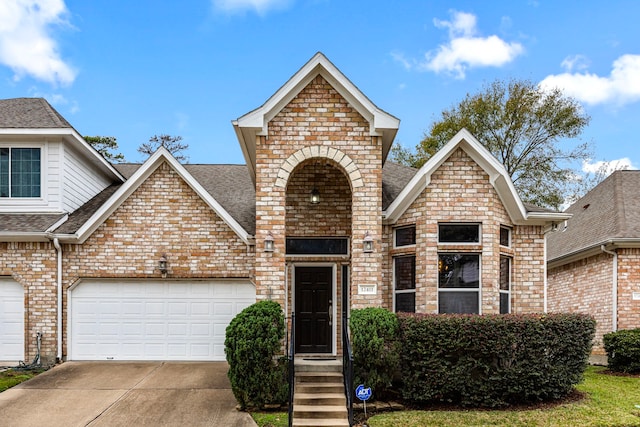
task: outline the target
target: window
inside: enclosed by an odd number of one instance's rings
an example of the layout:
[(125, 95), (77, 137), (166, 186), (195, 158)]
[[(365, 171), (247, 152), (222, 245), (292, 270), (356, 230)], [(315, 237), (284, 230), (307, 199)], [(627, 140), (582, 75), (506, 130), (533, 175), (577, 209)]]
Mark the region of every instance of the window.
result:
[(438, 296), (440, 313), (462, 313), (479, 314), (480, 284), (480, 255), (469, 253), (439, 253), (439, 260)]
[(406, 256), (402, 256), (394, 257), (394, 275), (395, 297), (395, 312), (415, 312), (415, 255), (408, 255)]
[(394, 230), (395, 234), (394, 247), (400, 247), (414, 245), (416, 244), (416, 231), (415, 226), (409, 226), (405, 227), (397, 228)]
[(349, 242), (347, 238), (286, 238), (286, 255), (348, 255), (348, 244)]
[(439, 229), (438, 241), (441, 243), (480, 243), (480, 228), (479, 224), (456, 224), (442, 223), (438, 225)]
[(33, 198), (40, 197), (41, 193), (41, 154), (39, 148), (12, 148), (4, 147), (0, 149), (0, 197), (5, 198)]
[(511, 229), (507, 227), (501, 227), (500, 230), (500, 244), (501, 246), (510, 247), (511, 245)]
[(501, 256), (500, 259), (500, 314), (507, 314), (511, 312), (510, 302), (510, 298), (511, 272), (511, 258), (506, 256)]

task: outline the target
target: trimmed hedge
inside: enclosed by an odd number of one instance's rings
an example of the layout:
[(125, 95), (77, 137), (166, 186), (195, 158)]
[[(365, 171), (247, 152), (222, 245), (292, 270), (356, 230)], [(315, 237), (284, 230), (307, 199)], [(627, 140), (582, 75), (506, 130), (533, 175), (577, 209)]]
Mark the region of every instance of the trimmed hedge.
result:
[(630, 373), (636, 373), (640, 372), (640, 328), (628, 330), (620, 330), (616, 332), (612, 332), (604, 335), (603, 339), (604, 347), (608, 357), (608, 366), (612, 371)]
[(288, 388), (286, 359), (275, 357), (281, 351), (281, 342), (285, 333), (284, 317), (281, 306), (277, 302), (271, 301), (260, 301), (246, 308), (235, 317), (226, 329), (225, 350), (226, 358), (229, 364), (228, 376), (230, 380), (233, 392), (242, 409), (249, 407), (263, 408), (268, 404), (285, 404), (288, 399)]
[(399, 365), (398, 319), (395, 314), (385, 309), (371, 307), (362, 309), (355, 309), (351, 311), (350, 327), (354, 360), (354, 384), (364, 384), (372, 389), (374, 399), (383, 395), (390, 386)]
[(578, 314), (518, 315), (433, 315), (399, 314), (399, 321), (402, 346), (401, 359), (404, 399), (412, 403), (445, 402), (468, 406), (501, 407), (513, 404), (552, 400), (564, 397), (572, 391), (574, 385), (580, 382), (589, 357), (595, 330), (595, 320), (590, 316)]

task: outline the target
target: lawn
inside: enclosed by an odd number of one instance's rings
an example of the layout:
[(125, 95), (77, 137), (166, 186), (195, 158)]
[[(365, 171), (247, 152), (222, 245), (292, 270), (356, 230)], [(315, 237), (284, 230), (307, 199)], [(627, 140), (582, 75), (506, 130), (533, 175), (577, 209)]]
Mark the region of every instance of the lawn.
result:
[[(421, 427), (426, 425), (433, 426), (603, 426), (640, 426), (640, 377), (608, 375), (603, 367), (589, 367), (585, 374), (585, 381), (577, 386), (577, 390), (584, 393), (585, 397), (577, 401), (561, 403), (528, 409), (508, 410), (438, 410), (403, 411), (377, 414), (369, 418), (369, 426), (374, 427)], [(260, 427), (287, 427), (287, 413), (253, 413), (254, 418)]]
[(44, 369), (36, 370), (14, 370), (10, 369), (5, 371), (0, 372), (0, 392), (1, 392), (31, 378), (36, 375), (44, 371)]

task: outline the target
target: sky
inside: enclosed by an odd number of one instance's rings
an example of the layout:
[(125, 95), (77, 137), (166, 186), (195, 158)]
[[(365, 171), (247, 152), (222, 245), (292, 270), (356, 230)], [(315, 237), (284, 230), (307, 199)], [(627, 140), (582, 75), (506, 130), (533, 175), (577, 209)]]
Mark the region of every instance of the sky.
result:
[[(260, 106), (317, 52), (322, 51), (375, 105), (402, 120), (395, 142), (413, 149), (442, 111), (455, 105), (467, 95), (477, 93), (494, 80), (527, 79), (546, 87), (557, 87), (580, 102), (591, 119), (580, 138), (593, 144), (593, 157), (583, 170), (593, 170), (603, 161), (635, 169), (640, 167), (640, 86), (640, 1), (513, 0), (509, 1), (422, 1), (266, 0), (186, 0), (178, 1), (138, 0), (0, 0), (0, 98), (44, 97), (83, 135), (115, 136), (127, 161), (135, 162), (144, 159), (135, 149), (157, 133), (183, 137), (190, 163), (245, 164), (231, 121)], [(579, 141), (561, 141), (570, 147)]]

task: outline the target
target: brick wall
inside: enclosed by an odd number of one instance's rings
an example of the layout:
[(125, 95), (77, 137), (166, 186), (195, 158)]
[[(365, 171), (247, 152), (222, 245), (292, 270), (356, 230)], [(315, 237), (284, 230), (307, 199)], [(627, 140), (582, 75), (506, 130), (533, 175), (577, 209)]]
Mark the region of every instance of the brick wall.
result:
[(625, 248), (617, 250), (618, 254), (618, 329), (629, 329), (640, 328), (640, 300), (633, 300), (633, 293), (640, 293), (640, 248)]
[(36, 354), (37, 348), (36, 335), (38, 331), (42, 333), (41, 359), (43, 364), (51, 364), (55, 362), (57, 353), (57, 275), (57, 257), (55, 249), (51, 243), (32, 243), (10, 242), (8, 243), (0, 243), (0, 276), (9, 276), (23, 286), (25, 299), (25, 362), (31, 363)]
[[(543, 310), (544, 264), (544, 241), (541, 227), (534, 226), (522, 227), (513, 225), (487, 175), (462, 149), (457, 149), (432, 175), (429, 185), (399, 219), (395, 227), (412, 224), (416, 226), (416, 248), (403, 248), (393, 249), (393, 227), (386, 227), (386, 246), (390, 248), (385, 263), (385, 288), (389, 289), (389, 298), (385, 300), (385, 306), (392, 309), (391, 293), (393, 289), (392, 256), (415, 253), (416, 257), (416, 311), (424, 313), (438, 313), (438, 252), (459, 252), (481, 253), (482, 314), (499, 313), (499, 274), (501, 254), (513, 257), (512, 268), (512, 312), (539, 312)], [(462, 245), (438, 244), (438, 226), (439, 222), (468, 222), (481, 224), (481, 243), (476, 245)], [(499, 246), (500, 225), (512, 227), (512, 248)]]
[(613, 329), (612, 314), (612, 286), (613, 256), (603, 253), (591, 257), (548, 270), (548, 308), (550, 312), (578, 312), (592, 315), (597, 321), (593, 354), (604, 354), (602, 343), (602, 336)]
[[(67, 290), (81, 278), (133, 278), (162, 279), (157, 267), (159, 258), (165, 253), (168, 260), (168, 278), (253, 278), (253, 248), (248, 247), (180, 177), (167, 163), (163, 163), (82, 245), (63, 244), (63, 356), (66, 356), (67, 306)], [(39, 331), (43, 332), (42, 353), (47, 358), (54, 361), (57, 350), (56, 331), (57, 296), (56, 271), (56, 251), (50, 243), (0, 243), (0, 275), (11, 275), (25, 287), (28, 359), (35, 355), (35, 341), (31, 338)]]
[[(307, 169), (308, 160), (325, 162), (325, 167), (313, 169), (313, 174), (337, 176), (335, 168), (348, 179), (338, 179), (346, 193), (346, 185), (350, 186), (351, 196), (350, 214), (352, 221), (346, 228), (349, 208), (344, 212), (333, 231), (352, 236), (351, 257), (352, 307), (381, 306), (382, 298), (379, 288), (376, 296), (357, 295), (357, 284), (379, 285), (381, 278), (381, 254), (378, 249), (373, 253), (363, 254), (361, 240), (368, 230), (379, 244), (382, 230), (381, 219), (381, 165), (382, 148), (380, 138), (369, 135), (369, 123), (328, 83), (319, 75), (269, 122), (269, 135), (258, 137), (256, 152), (256, 246), (262, 249), (264, 239), (270, 231), (274, 235), (276, 250), (272, 253), (256, 252), (256, 282), (258, 298), (265, 298), (269, 295), (283, 303), (285, 290), (285, 239), (287, 235), (321, 235), (327, 227), (322, 222), (323, 215), (313, 217), (313, 225), (305, 230), (290, 227), (302, 225), (316, 212), (311, 211), (303, 218), (297, 218), (293, 205), (296, 197), (304, 198), (308, 192), (298, 188), (295, 180), (309, 180)], [(346, 205), (348, 200), (338, 196), (336, 200), (339, 206)], [(291, 191), (290, 206), (287, 211), (287, 197)], [(312, 229), (320, 224), (320, 230)], [(288, 218), (290, 212), (294, 217)]]

